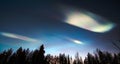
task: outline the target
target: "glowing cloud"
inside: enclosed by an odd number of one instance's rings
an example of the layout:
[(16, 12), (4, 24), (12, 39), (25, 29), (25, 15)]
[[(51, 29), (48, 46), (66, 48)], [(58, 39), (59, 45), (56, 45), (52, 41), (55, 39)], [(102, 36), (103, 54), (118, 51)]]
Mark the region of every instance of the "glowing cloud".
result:
[(6, 37), (18, 39), (30, 42), (38, 42), (38, 40), (24, 36), (19, 35), (11, 33), (1, 32), (1, 35)]
[(84, 43), (82, 41), (75, 39), (67, 37), (65, 37), (65, 39), (74, 43), (83, 45)]
[(67, 14), (66, 12), (66, 17), (67, 17), (65, 21), (65, 23), (75, 26), (81, 28), (94, 32), (102, 33), (106, 32), (110, 30), (114, 27), (114, 24), (109, 22), (106, 20), (97, 15), (94, 14), (86, 11), (72, 11), (74, 10), (70, 11), (69, 13), (69, 10)]
[(79, 44), (83, 44), (81, 41), (77, 40), (73, 40), (74, 43)]

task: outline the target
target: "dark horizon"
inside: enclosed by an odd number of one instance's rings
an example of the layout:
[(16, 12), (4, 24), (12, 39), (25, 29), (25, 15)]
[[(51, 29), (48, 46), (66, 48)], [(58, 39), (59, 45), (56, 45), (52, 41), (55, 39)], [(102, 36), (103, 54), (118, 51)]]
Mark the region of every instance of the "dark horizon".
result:
[(67, 55), (64, 53), (61, 54), (60, 52), (58, 56), (56, 56), (49, 54), (45, 55), (44, 45), (41, 45), (40, 48), (33, 51), (31, 51), (28, 49), (24, 49), (21, 47), (14, 52), (13, 51), (12, 49), (7, 49), (9, 50), (0, 53), (0, 64), (109, 64), (107, 63), (112, 64), (119, 64), (120, 58), (119, 60), (120, 56), (120, 53), (110, 53), (106, 51), (102, 51), (98, 49), (96, 51), (94, 54), (88, 53), (87, 52), (87, 56), (83, 59), (79, 54), (80, 53), (76, 53), (76, 56), (75, 54), (74, 58), (69, 55)]

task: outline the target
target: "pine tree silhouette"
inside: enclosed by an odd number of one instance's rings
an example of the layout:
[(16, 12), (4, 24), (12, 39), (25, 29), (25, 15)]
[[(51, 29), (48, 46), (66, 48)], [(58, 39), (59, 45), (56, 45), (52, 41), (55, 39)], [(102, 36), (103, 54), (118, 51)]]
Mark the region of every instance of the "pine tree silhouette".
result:
[(83, 61), (77, 52), (76, 56), (75, 54), (75, 59), (73, 59), (68, 55), (63, 54), (59, 54), (59, 56), (53, 56), (49, 54), (45, 56), (44, 53), (45, 55), (44, 45), (41, 45), (40, 48), (33, 51), (31, 51), (28, 49), (26, 50), (21, 48), (23, 47), (20, 47), (17, 51), (13, 53), (13, 50), (12, 49), (8, 49), (6, 52), (6, 50), (0, 53), (0, 64), (120, 64), (120, 53), (118, 53), (112, 54), (108, 52), (104, 52), (98, 49), (97, 49), (95, 54), (90, 54), (89, 52), (87, 56)]

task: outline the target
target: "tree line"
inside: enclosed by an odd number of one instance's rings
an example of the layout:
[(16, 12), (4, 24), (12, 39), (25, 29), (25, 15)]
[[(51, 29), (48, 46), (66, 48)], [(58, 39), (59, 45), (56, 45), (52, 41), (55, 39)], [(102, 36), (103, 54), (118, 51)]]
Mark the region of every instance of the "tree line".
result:
[(21, 47), (15, 52), (14, 53), (12, 49), (8, 49), (6, 52), (6, 50), (0, 53), (0, 64), (120, 64), (120, 53), (116, 53), (112, 54), (114, 53), (105, 52), (101, 51), (102, 50), (97, 49), (95, 54), (92, 54), (88, 53), (88, 54), (85, 58), (84, 60), (80, 57), (78, 53), (76, 54), (74, 59), (68, 55), (63, 54), (59, 54), (59, 56), (55, 56), (48, 54), (49, 55), (44, 55), (45, 53), (44, 49), (44, 45), (41, 45), (40, 48), (33, 51), (31, 51), (28, 49), (24, 49)]

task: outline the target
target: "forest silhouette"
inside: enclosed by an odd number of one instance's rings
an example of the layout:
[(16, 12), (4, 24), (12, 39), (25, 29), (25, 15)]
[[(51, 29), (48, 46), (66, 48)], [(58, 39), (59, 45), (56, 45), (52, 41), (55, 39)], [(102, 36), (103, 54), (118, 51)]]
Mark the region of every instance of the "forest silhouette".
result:
[(102, 50), (97, 49), (95, 54), (92, 54), (88, 53), (88, 54), (84, 60), (80, 57), (78, 53), (77, 52), (74, 59), (68, 55), (63, 54), (59, 54), (59, 56), (54, 56), (50, 54), (46, 55), (43, 54), (45, 54), (44, 45), (41, 45), (40, 48), (33, 51), (31, 51), (28, 49), (24, 49), (21, 47), (14, 52), (13, 51), (12, 49), (8, 49), (6, 52), (6, 50), (0, 53), (0, 64), (120, 64), (120, 53), (110, 53), (106, 51), (106, 52), (104, 51), (100, 51)]

